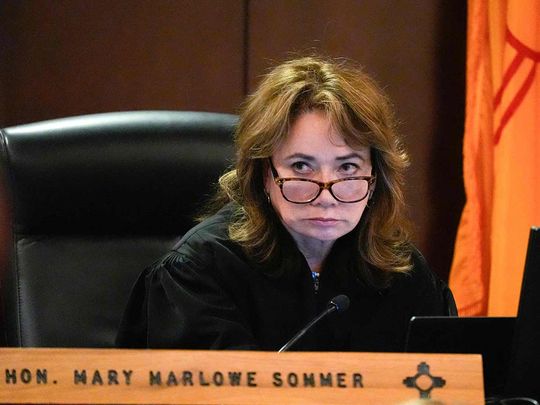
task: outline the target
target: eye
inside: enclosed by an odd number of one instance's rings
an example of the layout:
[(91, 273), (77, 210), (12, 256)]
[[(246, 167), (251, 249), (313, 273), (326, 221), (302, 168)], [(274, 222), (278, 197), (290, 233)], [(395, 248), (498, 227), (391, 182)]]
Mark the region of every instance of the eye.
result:
[(307, 162), (303, 161), (292, 162), (291, 166), (294, 172), (300, 174), (308, 174), (312, 172), (313, 171), (311, 167)]
[(356, 174), (359, 168), (359, 165), (355, 163), (350, 162), (346, 162), (341, 165), (339, 169), (341, 173), (348, 175), (351, 175)]

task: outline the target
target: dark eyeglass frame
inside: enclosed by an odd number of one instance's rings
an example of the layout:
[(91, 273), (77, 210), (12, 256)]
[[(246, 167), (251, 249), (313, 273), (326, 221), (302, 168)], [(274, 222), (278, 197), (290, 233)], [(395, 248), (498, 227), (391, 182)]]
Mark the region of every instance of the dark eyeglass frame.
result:
[[(270, 158), (268, 159), (274, 181), (278, 186), (284, 199), (289, 202), (296, 204), (307, 204), (313, 202), (319, 197), (323, 190), (328, 190), (333, 197), (333, 198), (342, 203), (356, 203), (362, 201), (367, 197), (371, 197), (376, 179), (376, 175), (366, 176), (355, 176), (338, 179), (327, 182), (322, 182), (310, 179), (290, 177), (286, 178), (280, 177)], [(338, 198), (334, 193), (332, 189), (332, 185), (349, 180), (368, 180), (368, 190), (365, 196), (357, 200), (351, 201), (344, 201)], [(319, 185), (319, 192), (312, 198), (304, 202), (293, 201), (288, 199), (283, 192), (283, 184), (288, 181), (300, 181), (309, 182)]]

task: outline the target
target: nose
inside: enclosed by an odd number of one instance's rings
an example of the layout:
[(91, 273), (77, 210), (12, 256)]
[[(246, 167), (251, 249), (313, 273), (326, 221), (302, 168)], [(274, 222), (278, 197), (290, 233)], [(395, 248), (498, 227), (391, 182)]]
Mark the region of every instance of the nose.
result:
[(323, 189), (319, 195), (312, 203), (313, 205), (326, 207), (328, 206), (332, 206), (337, 205), (338, 201), (334, 198), (329, 189)]
[[(338, 202), (333, 196), (328, 188), (324, 188), (321, 192), (317, 198), (312, 202), (314, 205), (327, 206), (332, 206), (337, 204)], [(332, 177), (333, 173), (329, 170), (324, 170), (324, 168), (321, 172), (321, 176), (319, 180), (320, 181), (325, 183), (330, 181), (334, 178)]]

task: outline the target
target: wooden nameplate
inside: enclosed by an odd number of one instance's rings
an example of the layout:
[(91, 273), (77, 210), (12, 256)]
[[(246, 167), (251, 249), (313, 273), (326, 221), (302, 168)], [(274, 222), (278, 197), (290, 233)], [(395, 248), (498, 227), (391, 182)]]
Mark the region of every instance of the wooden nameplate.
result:
[(335, 404), (397, 404), (427, 397), (444, 403), (483, 404), (484, 398), (481, 355), (389, 353), (298, 352), (206, 351), (166, 350), (81, 349), (0, 348), (0, 403), (99, 404)]

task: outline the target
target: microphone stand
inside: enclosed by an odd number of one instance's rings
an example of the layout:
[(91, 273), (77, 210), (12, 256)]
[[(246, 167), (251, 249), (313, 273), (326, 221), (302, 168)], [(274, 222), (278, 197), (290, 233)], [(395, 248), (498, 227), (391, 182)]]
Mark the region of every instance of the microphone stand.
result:
[(330, 305), (326, 310), (321, 313), (315, 318), (312, 320), (303, 328), (290, 340), (283, 346), (279, 349), (278, 353), (283, 352), (287, 350), (299, 340), (311, 327), (323, 318), (333, 312), (337, 310), (337, 305)]

